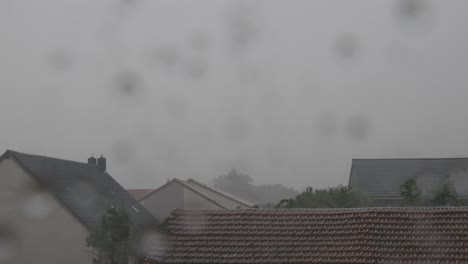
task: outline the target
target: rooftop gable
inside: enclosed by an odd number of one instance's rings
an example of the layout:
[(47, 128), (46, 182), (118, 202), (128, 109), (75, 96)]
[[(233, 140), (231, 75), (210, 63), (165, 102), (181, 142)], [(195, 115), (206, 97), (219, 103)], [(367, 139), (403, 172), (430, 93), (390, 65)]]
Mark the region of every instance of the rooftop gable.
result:
[(28, 154), (7, 150), (0, 158), (0, 162), (5, 159), (12, 159), (29, 174), (36, 179), (40, 186), (52, 194), (70, 214), (86, 228), (91, 231), (99, 227), (102, 215), (111, 207), (127, 209), (133, 223), (139, 226), (156, 226), (157, 222), (146, 209), (139, 204), (125, 189), (106, 172), (102, 171), (95, 165), (73, 161), (37, 155)]
[(225, 209), (235, 209), (223, 201), (226, 199), (235, 203), (237, 203), (239, 207), (253, 207), (254, 205), (234, 197), (223, 192), (207, 186), (200, 183), (192, 179), (185, 181), (174, 178), (174, 179), (170, 181), (158, 188), (147, 194), (143, 197), (139, 199), (141, 201), (167, 187), (172, 184), (179, 184), (195, 193), (206, 200), (216, 205), (220, 208)]

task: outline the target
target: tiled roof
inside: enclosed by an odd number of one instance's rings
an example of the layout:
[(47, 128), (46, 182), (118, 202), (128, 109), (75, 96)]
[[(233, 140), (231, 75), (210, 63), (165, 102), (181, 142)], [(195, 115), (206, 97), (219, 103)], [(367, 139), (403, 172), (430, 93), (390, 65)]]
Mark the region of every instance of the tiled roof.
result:
[(430, 194), (434, 188), (442, 184), (452, 182), (458, 194), (462, 196), (468, 196), (468, 158), (439, 158), (437, 159), (353, 159), (349, 182), (349, 186), (376, 199), (400, 199), (400, 185), (406, 180), (410, 178), (416, 179), (418, 185), (425, 194)]
[(15, 161), (33, 177), (36, 179), (39, 184), (53, 195), (76, 220), (89, 230), (94, 230), (100, 226), (101, 222), (101, 218), (109, 207), (121, 208), (125, 208), (129, 214), (132, 222), (139, 226), (152, 226), (156, 225), (156, 221), (148, 211), (138, 202), (116, 181), (106, 172), (99, 169), (96, 165), (36, 155), (26, 154), (8, 150), (0, 158), (0, 162), (4, 159), (11, 158)]
[(172, 234), (166, 250), (154, 251), (152, 256), (147, 259), (147, 263), (178, 263), (182, 264), (197, 263), (247, 263), (359, 263), (466, 263), (468, 259), (468, 207), (434, 207), (432, 208), (366, 208), (344, 209), (254, 209), (232, 210), (176, 210), (169, 219), (167, 227)]
[(148, 194), (152, 192), (155, 189), (127, 189), (128, 192), (137, 200), (139, 200), (144, 197)]

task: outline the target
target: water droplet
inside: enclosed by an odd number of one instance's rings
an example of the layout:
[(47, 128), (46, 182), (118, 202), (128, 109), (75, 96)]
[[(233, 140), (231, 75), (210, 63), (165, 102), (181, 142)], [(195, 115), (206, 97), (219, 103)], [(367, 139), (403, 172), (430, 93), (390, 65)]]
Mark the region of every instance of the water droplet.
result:
[(370, 129), (370, 125), (371, 125), (370, 121), (366, 116), (362, 115), (357, 115), (352, 117), (347, 121), (346, 128), (347, 132), (352, 139), (357, 140), (362, 140), (366, 139), (369, 135)]
[(396, 2), (395, 15), (395, 19), (400, 29), (404, 32), (412, 34), (424, 33), (428, 31), (432, 28), (434, 20), (434, 14), (429, 0), (399, 0)]
[(69, 196), (72, 201), (82, 207), (87, 208), (91, 207), (96, 203), (98, 195), (95, 189), (92, 185), (89, 184), (84, 182), (79, 182), (81, 183), (76, 184), (70, 188), (70, 194)]
[(258, 26), (255, 20), (255, 9), (250, 5), (246, 2), (242, 1), (243, 2), (236, 2), (236, 4), (232, 6), (228, 9), (227, 22), (229, 42), (234, 49), (244, 48), (249, 44), (256, 38), (259, 32)]
[(179, 52), (176, 46), (174, 45), (168, 44), (167, 44), (159, 46), (151, 57), (154, 62), (159, 64), (160, 63), (167, 66), (172, 66), (176, 64), (179, 60)]
[(350, 34), (343, 34), (336, 39), (335, 44), (335, 50), (338, 57), (345, 58), (349, 58), (355, 56), (357, 52), (358, 48), (358, 43), (357, 39), (354, 35)]
[(37, 191), (29, 195), (24, 198), (20, 205), (21, 212), (27, 217), (34, 219), (43, 219), (47, 217), (54, 209), (52, 198), (51, 199), (50, 194), (44, 191)]
[(206, 73), (207, 69), (206, 62), (201, 58), (193, 58), (188, 61), (186, 66), (188, 73), (192, 78), (193, 79), (199, 79), (203, 77)]
[(131, 96), (137, 94), (141, 88), (142, 84), (142, 79), (140, 75), (136, 72), (132, 71), (122, 71), (117, 74), (116, 77), (115, 81), (119, 92), (124, 95), (127, 96)]
[(0, 263), (9, 263), (18, 253), (20, 247), (19, 243), (19, 239), (17, 235), (12, 226), (5, 224), (0, 224)]
[(162, 253), (162, 249), (164, 249), (167, 242), (167, 239), (165, 235), (160, 232), (152, 231), (149, 231), (145, 232), (140, 241), (140, 248), (141, 252), (147, 252), (152, 254), (153, 255), (161, 255), (157, 253)]

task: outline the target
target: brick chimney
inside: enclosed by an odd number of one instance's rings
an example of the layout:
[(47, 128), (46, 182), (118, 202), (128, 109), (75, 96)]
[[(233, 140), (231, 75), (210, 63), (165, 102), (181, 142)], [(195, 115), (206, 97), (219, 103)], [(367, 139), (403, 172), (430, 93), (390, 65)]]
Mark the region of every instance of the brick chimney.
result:
[(93, 153), (89, 159), (88, 157), (88, 164), (93, 165), (97, 165), (97, 160), (94, 156)]
[(103, 155), (101, 155), (97, 160), (97, 165), (100, 170), (104, 172), (106, 172), (106, 157), (105, 159)]

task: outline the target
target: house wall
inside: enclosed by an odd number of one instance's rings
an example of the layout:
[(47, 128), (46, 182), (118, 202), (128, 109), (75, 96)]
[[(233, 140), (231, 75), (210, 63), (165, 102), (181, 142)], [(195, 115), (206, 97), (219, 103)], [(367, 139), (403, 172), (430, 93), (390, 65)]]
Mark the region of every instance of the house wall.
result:
[(222, 209), (221, 207), (201, 196), (195, 192), (187, 188), (184, 188), (184, 209)]
[(240, 208), (241, 209), (250, 208), (250, 207), (228, 198), (214, 191), (204, 187), (195, 183), (190, 183), (190, 185), (194, 187), (197, 190), (210, 196), (213, 200), (217, 201), (224, 206), (229, 209), (236, 209)]
[(42, 264), (58, 263), (79, 264), (92, 263), (92, 259), (85, 244), (85, 240), (88, 234), (85, 228), (70, 215), (53, 196), (43, 191), (38, 190), (38, 185), (34, 179), (11, 159), (5, 159), (0, 165), (0, 228), (6, 228), (14, 232), (16, 240), (10, 240), (12, 247), (11, 251), (13, 255), (11, 261), (6, 263), (19, 264), (29, 263)]
[(174, 209), (184, 209), (184, 195), (183, 186), (175, 182), (171, 182), (164, 187), (151, 194), (139, 202), (155, 217), (155, 218), (161, 222), (165, 220), (170, 214)]

